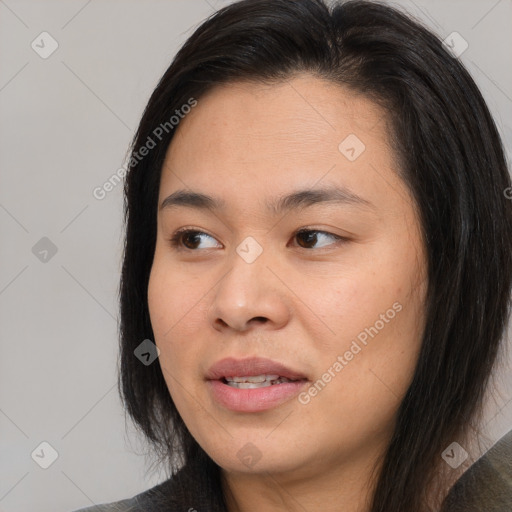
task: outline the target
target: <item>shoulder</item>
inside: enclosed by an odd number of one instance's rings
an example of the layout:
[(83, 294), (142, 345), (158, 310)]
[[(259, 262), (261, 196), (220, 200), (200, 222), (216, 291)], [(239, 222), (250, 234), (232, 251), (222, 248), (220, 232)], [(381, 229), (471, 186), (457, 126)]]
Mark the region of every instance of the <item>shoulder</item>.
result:
[(198, 456), (192, 459), (169, 479), (131, 498), (109, 503), (100, 504), (74, 511), (75, 512), (174, 512), (208, 510), (214, 512), (225, 512), (223, 501), (219, 496), (218, 466), (201, 451)]
[(134, 512), (141, 509), (135, 508), (136, 506), (133, 499), (126, 499), (124, 500), (102, 504), (80, 509), (74, 512)]
[(159, 484), (152, 488), (130, 498), (108, 503), (99, 504), (77, 510), (73, 512), (148, 512), (151, 510), (157, 510), (159, 499), (165, 496), (167, 500), (173, 497), (172, 492), (172, 485), (173, 481), (171, 479)]
[(469, 468), (465, 472), (455, 484), (448, 495), (443, 504), (442, 512), (479, 512), (484, 510), (488, 512), (510, 512), (512, 508), (512, 429), (504, 436), (488, 451)]

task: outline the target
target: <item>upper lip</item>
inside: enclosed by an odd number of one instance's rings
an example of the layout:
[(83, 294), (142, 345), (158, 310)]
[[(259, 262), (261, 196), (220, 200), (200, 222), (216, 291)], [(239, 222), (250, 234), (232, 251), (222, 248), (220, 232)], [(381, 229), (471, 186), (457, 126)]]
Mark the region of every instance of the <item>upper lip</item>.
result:
[(289, 368), (280, 363), (269, 359), (258, 357), (252, 357), (243, 359), (227, 358), (220, 360), (213, 364), (209, 369), (206, 375), (206, 380), (219, 380), (226, 377), (241, 376), (255, 376), (267, 374), (268, 375), (272, 374), (287, 378), (291, 380), (299, 380), (308, 378), (303, 373)]

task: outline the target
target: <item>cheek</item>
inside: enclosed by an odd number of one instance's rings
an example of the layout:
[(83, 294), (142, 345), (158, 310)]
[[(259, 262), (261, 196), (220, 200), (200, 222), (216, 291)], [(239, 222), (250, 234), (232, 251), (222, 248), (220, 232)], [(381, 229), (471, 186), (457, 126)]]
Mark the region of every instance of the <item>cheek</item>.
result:
[[(183, 392), (183, 386), (189, 387), (186, 379), (198, 369), (194, 366), (194, 336), (187, 336), (182, 329), (190, 327), (190, 320), (186, 312), (190, 310), (186, 294), (190, 294), (190, 289), (182, 283), (183, 278), (176, 272), (169, 272), (168, 268), (156, 254), (148, 283), (148, 304), (151, 323), (154, 335), (154, 341), (160, 352), (158, 360), (169, 392), (181, 416), (188, 416), (187, 411), (192, 404), (188, 403)], [(177, 294), (176, 290), (181, 290)], [(187, 343), (182, 342), (186, 339)]]
[[(185, 330), (190, 331), (195, 323), (191, 321), (192, 316), (197, 313), (197, 306), (192, 310), (191, 305), (197, 302), (194, 293), (194, 287), (184, 282), (183, 275), (175, 270), (170, 271), (163, 258), (155, 254), (148, 285), (148, 305), (151, 324), (155, 338), (155, 343), (160, 351), (160, 363), (163, 369), (173, 375), (187, 367), (187, 354), (193, 347), (194, 336), (187, 336)], [(164, 375), (171, 388), (173, 384), (164, 370)], [(177, 342), (184, 339), (188, 339), (187, 343)]]
[[(325, 325), (329, 330), (324, 337), (324, 341), (329, 343), (332, 348), (341, 351), (348, 350), (352, 340), (359, 339), (363, 344), (368, 335), (366, 329), (371, 328), (378, 321), (377, 331), (387, 331), (398, 315), (392, 305), (401, 299), (401, 293), (394, 283), (379, 283), (372, 269), (362, 268), (335, 279), (318, 282), (304, 293), (308, 298), (308, 305), (323, 321)], [(385, 324), (381, 319), (381, 315), (385, 315)]]
[[(204, 331), (207, 324), (207, 314), (213, 286), (218, 278), (205, 271), (201, 272), (197, 271), (191, 272), (182, 268), (175, 261), (170, 262), (164, 250), (160, 250), (157, 246), (148, 284), (148, 303), (150, 318), (156, 344), (160, 351), (159, 362), (170, 393), (178, 409), (185, 409), (190, 398), (189, 393), (197, 384), (198, 358), (204, 351)], [(194, 402), (188, 405), (194, 408)]]
[[(318, 367), (317, 379), (330, 370), (337, 375), (329, 386), (333, 394), (327, 400), (335, 400), (341, 396), (351, 404), (350, 408), (371, 414), (371, 410), (393, 409), (403, 397), (411, 380), (419, 353), (424, 325), (423, 320), (423, 310), (426, 288), (424, 282), (415, 278), (414, 266), (410, 261), (400, 261), (399, 257), (386, 259), (383, 254), (378, 270), (369, 266), (344, 277), (321, 294), (317, 292), (317, 304), (324, 310), (323, 320), (334, 333), (325, 337), (318, 353), (323, 355)], [(411, 268), (411, 273), (399, 272), (404, 268)]]
[(169, 261), (164, 252), (157, 247), (148, 283), (148, 304), (151, 322), (155, 336), (160, 343), (167, 343), (179, 332), (183, 333), (185, 329), (193, 329), (197, 322), (197, 318), (204, 308), (206, 296), (210, 287), (203, 274), (199, 280), (198, 273), (185, 272), (174, 262)]
[[(316, 352), (321, 355), (313, 385), (309, 388), (310, 402), (303, 410), (312, 421), (321, 416), (325, 416), (339, 429), (343, 429), (345, 437), (356, 445), (374, 434), (379, 438), (385, 438), (391, 430), (399, 406), (411, 381), (419, 352), (421, 332), (417, 329), (416, 310), (400, 301), (391, 301), (397, 296), (392, 294), (381, 301), (376, 300), (371, 304), (364, 302), (360, 308), (346, 308), (339, 323), (335, 328), (337, 335), (335, 340)], [(302, 403), (309, 401), (307, 396)], [(381, 313), (386, 320), (380, 318)]]

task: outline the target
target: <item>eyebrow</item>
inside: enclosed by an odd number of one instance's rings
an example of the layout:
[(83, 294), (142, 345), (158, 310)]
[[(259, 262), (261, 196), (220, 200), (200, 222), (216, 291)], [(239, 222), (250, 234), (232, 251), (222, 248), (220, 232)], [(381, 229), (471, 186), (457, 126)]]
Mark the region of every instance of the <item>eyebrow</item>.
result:
[[(323, 188), (299, 190), (284, 196), (282, 196), (266, 202), (267, 211), (275, 215), (279, 215), (286, 211), (295, 210), (309, 207), (319, 204), (323, 204), (354, 205), (367, 208), (375, 209), (375, 205), (344, 187), (327, 187)], [(186, 190), (177, 190), (163, 200), (160, 206), (160, 210), (169, 209), (176, 207), (186, 207), (215, 212), (226, 208), (226, 202), (219, 198), (215, 198), (205, 194)]]

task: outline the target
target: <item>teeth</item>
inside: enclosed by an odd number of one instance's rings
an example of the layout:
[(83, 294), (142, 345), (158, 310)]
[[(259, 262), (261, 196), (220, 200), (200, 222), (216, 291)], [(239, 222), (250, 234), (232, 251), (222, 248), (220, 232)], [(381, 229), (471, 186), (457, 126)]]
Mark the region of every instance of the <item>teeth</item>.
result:
[(293, 382), (290, 379), (276, 375), (262, 375), (258, 376), (236, 377), (225, 377), (226, 382), (230, 387), (234, 387), (240, 389), (253, 389), (265, 387), (282, 383), (287, 382)]
[(267, 381), (260, 383), (242, 382), (238, 382), (228, 381), (228, 383), (227, 383), (230, 387), (234, 387), (240, 389), (253, 389), (267, 387), (271, 386), (273, 384), (269, 381)]
[(245, 382), (256, 383), (261, 383), (267, 381), (279, 379), (279, 375), (262, 375), (254, 376), (244, 376), (240, 377), (236, 376), (230, 377), (226, 377), (226, 380), (239, 383)]

